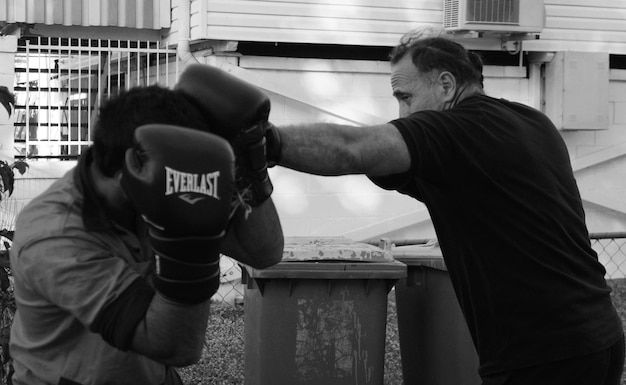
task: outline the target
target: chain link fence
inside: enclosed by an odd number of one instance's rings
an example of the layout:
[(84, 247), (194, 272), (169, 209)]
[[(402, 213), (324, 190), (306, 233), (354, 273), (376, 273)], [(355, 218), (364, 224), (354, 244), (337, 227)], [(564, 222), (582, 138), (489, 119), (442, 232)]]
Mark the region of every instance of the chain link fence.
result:
[(617, 232), (613, 233), (594, 233), (590, 235), (591, 242), (593, 249), (597, 252), (599, 260), (603, 265), (607, 271), (606, 276), (607, 279), (620, 279), (626, 277), (626, 232)]

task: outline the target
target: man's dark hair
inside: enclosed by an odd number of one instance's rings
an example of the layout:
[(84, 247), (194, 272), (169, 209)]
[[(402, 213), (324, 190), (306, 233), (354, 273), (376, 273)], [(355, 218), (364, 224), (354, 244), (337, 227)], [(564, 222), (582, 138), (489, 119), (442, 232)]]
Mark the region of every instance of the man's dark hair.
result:
[(482, 88), (483, 84), (483, 76), (482, 74), (483, 66), (481, 58), (475, 53), (467, 51), (462, 45), (447, 38), (442, 36), (434, 36), (424, 37), (419, 33), (409, 33), (402, 37), (400, 44), (393, 49), (390, 54), (390, 60), (391, 64), (396, 64), (407, 55), (411, 55), (412, 61), (418, 70), (423, 73), (428, 73), (434, 70), (451, 72), (460, 84), (479, 84)]
[(168, 124), (206, 130), (207, 126), (206, 121), (195, 107), (188, 100), (185, 96), (178, 92), (158, 85), (137, 87), (124, 91), (108, 100), (102, 106), (94, 129), (93, 138), (94, 162), (98, 168), (105, 176), (112, 177), (118, 171), (122, 169), (126, 150), (133, 145), (133, 135), (136, 128), (146, 124)]

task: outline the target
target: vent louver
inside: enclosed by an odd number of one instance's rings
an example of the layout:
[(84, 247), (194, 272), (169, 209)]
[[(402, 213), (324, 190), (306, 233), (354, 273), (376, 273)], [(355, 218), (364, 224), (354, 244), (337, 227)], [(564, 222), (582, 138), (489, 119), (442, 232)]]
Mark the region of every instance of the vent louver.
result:
[(538, 33), (542, 31), (545, 24), (545, 8), (542, 0), (443, 0), (443, 25), (446, 30), (455, 32), (472, 31), (502, 34), (513, 33)]
[(519, 0), (467, 0), (466, 18), (467, 22), (490, 23), (507, 24), (511, 24), (515, 25), (519, 24)]

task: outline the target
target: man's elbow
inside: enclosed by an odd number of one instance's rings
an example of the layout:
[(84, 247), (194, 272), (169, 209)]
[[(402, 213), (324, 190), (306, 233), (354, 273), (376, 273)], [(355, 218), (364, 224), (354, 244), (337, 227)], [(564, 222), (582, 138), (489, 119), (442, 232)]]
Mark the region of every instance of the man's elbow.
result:
[(181, 346), (184, 344), (175, 347), (165, 356), (159, 358), (158, 361), (166, 365), (176, 367), (183, 367), (195, 364), (202, 358), (203, 348), (203, 344), (197, 344), (186, 344), (186, 346)]
[(157, 340), (153, 340), (149, 346), (142, 349), (137, 352), (153, 360), (172, 367), (182, 367), (192, 365), (196, 363), (201, 359), (203, 351), (205, 334), (198, 332), (182, 336), (182, 329), (180, 333), (174, 332), (162, 335)]
[(282, 257), (282, 253), (280, 255), (274, 258), (266, 258), (262, 259), (254, 260), (254, 264), (250, 266), (256, 269), (266, 269), (273, 266), (277, 264), (281, 261)]
[(253, 267), (257, 269), (265, 269), (273, 266), (279, 263), (282, 259), (283, 255), (284, 243), (284, 239), (281, 233), (281, 237), (276, 237), (274, 242), (264, 250), (257, 254), (265, 256), (262, 258), (254, 258), (255, 264)]
[(172, 363), (166, 363), (170, 366), (181, 367), (189, 366), (198, 363), (202, 357), (202, 349), (193, 352), (189, 352), (176, 358)]

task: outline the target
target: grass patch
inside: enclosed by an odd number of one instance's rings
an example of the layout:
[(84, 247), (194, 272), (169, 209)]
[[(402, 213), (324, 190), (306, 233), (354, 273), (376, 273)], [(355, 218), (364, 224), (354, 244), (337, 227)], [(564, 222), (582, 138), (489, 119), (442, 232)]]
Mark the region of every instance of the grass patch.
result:
[[(608, 280), (609, 285), (612, 289), (611, 295), (614, 304), (622, 321), (622, 325), (626, 333), (626, 279), (623, 278), (621, 279)], [(624, 374), (622, 376), (621, 385), (626, 385), (626, 364), (625, 366)]]
[(202, 359), (196, 364), (179, 370), (185, 385), (197, 385), (220, 384), (229, 385), (244, 384), (244, 327), (243, 306), (234, 307), (224, 303), (212, 303), (212, 310), (209, 319)]

